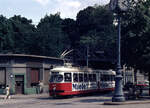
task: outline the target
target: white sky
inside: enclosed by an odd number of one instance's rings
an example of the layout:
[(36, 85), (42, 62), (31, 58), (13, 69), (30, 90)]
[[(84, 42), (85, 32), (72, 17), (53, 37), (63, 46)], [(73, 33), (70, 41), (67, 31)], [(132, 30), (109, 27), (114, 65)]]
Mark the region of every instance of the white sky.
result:
[(47, 13), (47, 15), (52, 14), (56, 14), (54, 13), (60, 12), (61, 14), (60, 13), (61, 18), (71, 18), (75, 19), (78, 12), (83, 9), (87, 7), (88, 6), (93, 6), (94, 4), (103, 5), (109, 3), (110, 0), (0, 0), (0, 14), (7, 17), (7, 18), (11, 17), (15, 15), (21, 15), (22, 17), (26, 17), (28, 19), (32, 19), (33, 21), (33, 23), (38, 23), (40, 19), (44, 17)]

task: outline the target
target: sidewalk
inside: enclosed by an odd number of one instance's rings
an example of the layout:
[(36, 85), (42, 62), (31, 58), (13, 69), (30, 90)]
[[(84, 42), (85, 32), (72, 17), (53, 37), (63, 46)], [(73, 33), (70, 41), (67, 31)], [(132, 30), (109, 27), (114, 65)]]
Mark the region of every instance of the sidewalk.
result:
[(42, 93), (44, 94), (38, 94), (24, 95), (23, 94), (11, 95), (11, 99), (4, 99), (5, 95), (0, 95), (0, 106), (3, 105), (9, 104), (13, 104), (24, 103), (30, 101), (31, 102), (32, 101), (36, 101), (34, 99), (46, 97), (48, 98), (50, 96), (46, 93)]
[[(22, 94), (10, 95), (11, 97), (11, 99), (19, 99), (32, 98), (44, 97), (48, 97), (50, 95), (47, 93), (43, 93), (41, 94), (34, 94), (26, 95)], [(4, 99), (5, 95), (0, 95), (0, 100), (3, 99)]]
[(134, 104), (150, 104), (150, 97), (142, 97), (142, 98), (135, 100), (127, 100), (124, 102), (114, 102), (110, 101), (102, 103), (105, 105), (121, 105)]

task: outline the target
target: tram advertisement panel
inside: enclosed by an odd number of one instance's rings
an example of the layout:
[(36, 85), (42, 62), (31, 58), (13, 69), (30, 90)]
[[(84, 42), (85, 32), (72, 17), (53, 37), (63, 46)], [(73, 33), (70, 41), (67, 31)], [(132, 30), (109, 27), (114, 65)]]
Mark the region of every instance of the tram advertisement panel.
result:
[(86, 90), (97, 89), (97, 83), (96, 82), (92, 82), (90, 83), (72, 83), (72, 91)]

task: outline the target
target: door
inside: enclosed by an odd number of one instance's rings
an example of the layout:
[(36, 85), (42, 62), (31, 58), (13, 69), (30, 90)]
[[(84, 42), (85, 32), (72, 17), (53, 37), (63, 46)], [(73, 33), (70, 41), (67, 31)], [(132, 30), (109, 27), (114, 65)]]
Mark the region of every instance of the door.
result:
[(0, 68), (0, 90), (1, 88), (4, 89), (6, 85), (6, 72), (5, 68)]
[(34, 68), (36, 69), (31, 69), (30, 75), (31, 79), (31, 86), (36, 86), (39, 82), (40, 77), (39, 74), (39, 69)]
[(15, 93), (18, 94), (23, 94), (24, 92), (24, 75), (15, 75)]
[(50, 70), (49, 69), (45, 69), (44, 72), (44, 84), (47, 85), (49, 84)]

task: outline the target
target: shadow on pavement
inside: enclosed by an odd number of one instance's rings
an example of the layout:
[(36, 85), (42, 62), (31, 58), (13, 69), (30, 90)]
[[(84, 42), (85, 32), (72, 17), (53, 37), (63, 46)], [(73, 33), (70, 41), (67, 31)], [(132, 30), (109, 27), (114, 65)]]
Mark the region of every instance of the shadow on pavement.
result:
[(76, 102), (89, 103), (102, 102), (111, 101), (111, 99), (110, 99), (83, 99)]
[(54, 103), (54, 105), (74, 105), (71, 103)]
[(53, 98), (49, 97), (39, 97), (36, 99), (43, 100), (49, 100)]

